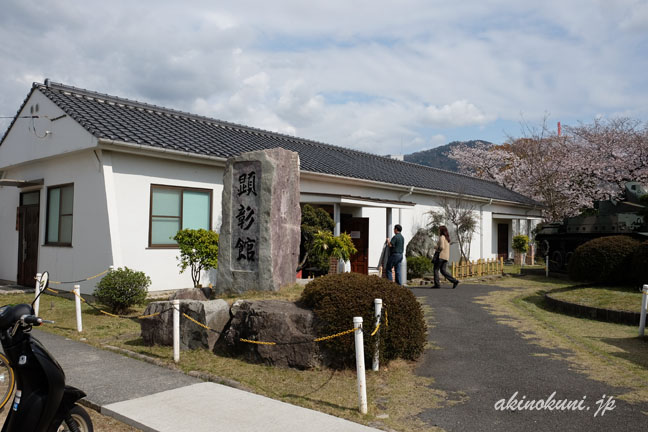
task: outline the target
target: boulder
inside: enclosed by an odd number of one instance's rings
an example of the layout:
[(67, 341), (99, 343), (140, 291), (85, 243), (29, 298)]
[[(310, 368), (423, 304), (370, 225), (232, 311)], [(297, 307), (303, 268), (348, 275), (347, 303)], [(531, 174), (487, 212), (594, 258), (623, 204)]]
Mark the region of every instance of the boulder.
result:
[(182, 300), (188, 300), (205, 301), (209, 300), (201, 288), (189, 288), (185, 289), (181, 289), (174, 292), (169, 298), (169, 300), (173, 300), (177, 299)]
[(407, 257), (414, 257), (421, 256), (429, 258), (431, 260), (434, 255), (436, 244), (426, 229), (421, 228), (417, 232), (411, 239), (407, 245), (406, 254)]
[[(315, 316), (311, 310), (300, 307), (294, 303), (276, 300), (264, 300), (262, 301), (238, 301), (229, 327), (217, 344), (216, 350), (229, 355), (241, 356), (248, 361), (276, 366), (291, 367), (302, 369), (312, 368), (321, 366), (323, 362), (319, 344), (311, 342), (316, 338), (313, 326)], [(268, 342), (277, 342), (277, 345), (263, 345), (241, 342), (240, 338)]]
[[(204, 348), (212, 350), (223, 331), (230, 318), (229, 306), (223, 299), (207, 301), (180, 300), (180, 349), (191, 349)], [(173, 345), (173, 313), (171, 301), (160, 301), (149, 303), (143, 315), (147, 315), (162, 312), (157, 316), (140, 320), (142, 338), (146, 344)], [(204, 324), (213, 330), (208, 330), (183, 316), (183, 312), (200, 323)]]

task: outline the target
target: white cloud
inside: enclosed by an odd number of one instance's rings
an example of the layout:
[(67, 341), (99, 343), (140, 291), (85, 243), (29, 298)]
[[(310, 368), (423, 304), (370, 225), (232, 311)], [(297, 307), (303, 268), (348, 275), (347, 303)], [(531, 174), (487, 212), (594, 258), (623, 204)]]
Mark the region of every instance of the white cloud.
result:
[(439, 107), (433, 106), (429, 106), (424, 109), (423, 116), (425, 121), (434, 126), (441, 127), (476, 125), (484, 124), (487, 120), (487, 117), (474, 105), (464, 100), (460, 100)]

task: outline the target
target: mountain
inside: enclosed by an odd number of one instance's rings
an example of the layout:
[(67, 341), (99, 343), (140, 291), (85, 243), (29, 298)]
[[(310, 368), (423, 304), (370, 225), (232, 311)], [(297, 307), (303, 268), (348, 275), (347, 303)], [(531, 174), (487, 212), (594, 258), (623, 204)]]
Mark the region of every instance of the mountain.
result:
[(404, 159), (405, 161), (427, 166), (438, 168), (450, 171), (458, 172), (459, 168), (456, 161), (448, 157), (450, 150), (455, 147), (463, 144), (469, 147), (473, 147), (479, 144), (493, 145), (490, 142), (481, 140), (471, 140), (469, 141), (453, 141), (448, 144), (431, 149), (404, 155)]

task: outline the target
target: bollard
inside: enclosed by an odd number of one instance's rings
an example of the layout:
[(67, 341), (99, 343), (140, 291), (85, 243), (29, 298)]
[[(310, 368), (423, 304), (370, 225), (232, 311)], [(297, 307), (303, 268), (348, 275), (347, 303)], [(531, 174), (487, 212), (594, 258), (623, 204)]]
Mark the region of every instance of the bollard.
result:
[(357, 330), (354, 332), (355, 338), (356, 367), (357, 371), (357, 383), (359, 402), (359, 407), (361, 414), (367, 414), (366, 378), (365, 375), (364, 346), (362, 325), (363, 319), (362, 317), (353, 317), (354, 328)]
[(35, 299), (33, 307), (34, 309), (34, 313), (37, 317), (39, 314), (40, 292), (41, 291), (40, 282), (42, 276), (41, 272), (36, 274), (35, 295)]
[(646, 321), (646, 315), (648, 307), (648, 283), (643, 286), (642, 304), (641, 309), (640, 321), (639, 336), (644, 336), (644, 333)]
[(112, 272), (114, 270), (114, 266), (112, 265), (110, 265), (109, 268), (109, 272)]
[(75, 295), (76, 317), (77, 324), (77, 328), (78, 332), (82, 332), (83, 331), (82, 322), (81, 307), (80, 292), (80, 285), (74, 285), (74, 289), (73, 291)]
[(173, 300), (173, 350), (174, 362), (178, 363), (180, 359), (180, 300)]
[[(374, 371), (379, 371), (379, 344), (380, 338), (379, 340), (380, 328), (375, 336), (376, 336), (375, 346), (372, 369)], [(381, 321), (382, 299), (374, 299), (375, 313), (375, 326), (379, 325)]]
[(545, 275), (548, 279), (549, 275), (549, 255), (546, 255), (545, 258)]

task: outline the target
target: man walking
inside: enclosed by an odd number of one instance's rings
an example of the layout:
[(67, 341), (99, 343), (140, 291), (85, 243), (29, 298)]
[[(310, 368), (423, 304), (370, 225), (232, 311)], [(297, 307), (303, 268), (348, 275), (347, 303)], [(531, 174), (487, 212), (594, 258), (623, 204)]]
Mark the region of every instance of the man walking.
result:
[(390, 249), (390, 253), (387, 265), (387, 277), (391, 282), (392, 278), (392, 269), (394, 269), (396, 281), (399, 285), (403, 284), (400, 265), (403, 259), (404, 243), (404, 239), (401, 234), (402, 226), (398, 224), (394, 226), (394, 235), (391, 239), (387, 238), (388, 245)]

